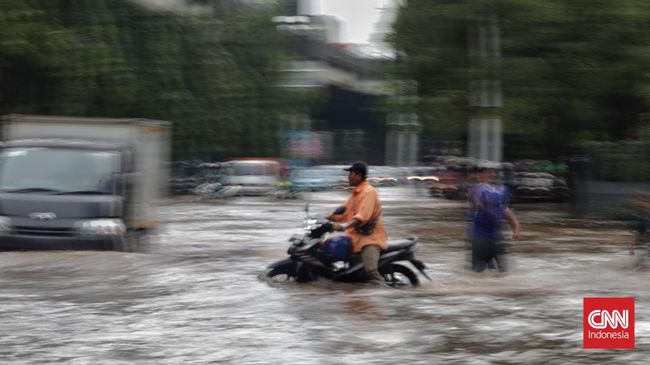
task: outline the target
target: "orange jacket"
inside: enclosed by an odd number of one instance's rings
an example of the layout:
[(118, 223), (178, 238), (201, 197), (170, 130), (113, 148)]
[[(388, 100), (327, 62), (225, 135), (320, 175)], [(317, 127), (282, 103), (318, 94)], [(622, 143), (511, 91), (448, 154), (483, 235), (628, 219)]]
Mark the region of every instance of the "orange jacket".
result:
[(373, 232), (369, 235), (363, 235), (356, 232), (354, 228), (349, 228), (346, 233), (352, 240), (352, 253), (359, 253), (364, 246), (373, 244), (378, 246), (384, 251), (387, 247), (387, 235), (384, 227), (383, 218), (381, 214), (381, 203), (377, 191), (365, 180), (355, 188), (345, 203), (346, 210), (343, 214), (332, 216), (332, 220), (339, 222), (348, 222), (353, 219), (357, 219), (361, 221), (362, 225), (367, 223), (372, 217), (377, 217), (377, 221)]

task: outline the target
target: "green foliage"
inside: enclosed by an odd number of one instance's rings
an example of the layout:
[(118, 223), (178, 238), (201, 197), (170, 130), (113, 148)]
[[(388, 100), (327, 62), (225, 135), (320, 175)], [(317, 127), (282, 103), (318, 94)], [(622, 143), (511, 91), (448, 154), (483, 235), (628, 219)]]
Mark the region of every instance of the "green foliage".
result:
[[(421, 119), (424, 123), (425, 139), (453, 135), (464, 140), (468, 118), (471, 112), (467, 102), (468, 82), (485, 70), (485, 65), (470, 64), (468, 54), (468, 29), (478, 16), (496, 15), (499, 23), (502, 56), (499, 63), (486, 66), (501, 80), (505, 104), (501, 112), (506, 128), (506, 142), (525, 141), (521, 148), (510, 148), (513, 154), (533, 148), (548, 157), (563, 153), (576, 142), (587, 137), (605, 140), (614, 140), (632, 136), (639, 126), (640, 114), (650, 111), (650, 3), (637, 0), (606, 1), (566, 0), (492, 0), (472, 1), (434, 0), (409, 0), (401, 10), (395, 25), (395, 32), (390, 39), (397, 48), (407, 55), (401, 59), (399, 78), (414, 78), (419, 85)], [(509, 140), (507, 136), (520, 136)]]
[(173, 152), (176, 159), (211, 158), (246, 155), (277, 156), (279, 152), (276, 133), (281, 116), (303, 107), (304, 99), (276, 88), (277, 70), (285, 52), (283, 42), (270, 20), (274, 14), (272, 9), (224, 12), (237, 6), (234, 2), (214, 2), (215, 14), (190, 12), (174, 13), (151, 10), (125, 0), (7, 0), (0, 3), (0, 114), (19, 113), (123, 117), (141, 117), (174, 121)]

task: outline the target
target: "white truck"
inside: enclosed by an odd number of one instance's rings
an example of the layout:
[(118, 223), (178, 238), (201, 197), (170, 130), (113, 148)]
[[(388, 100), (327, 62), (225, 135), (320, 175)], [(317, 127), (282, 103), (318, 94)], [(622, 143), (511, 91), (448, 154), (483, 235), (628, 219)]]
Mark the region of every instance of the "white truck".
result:
[(157, 201), (167, 193), (170, 122), (142, 119), (122, 119), (21, 115), (14, 114), (3, 117), (3, 142), (0, 146), (0, 249), (85, 249), (130, 251), (136, 249), (141, 237), (159, 223), (155, 208)]

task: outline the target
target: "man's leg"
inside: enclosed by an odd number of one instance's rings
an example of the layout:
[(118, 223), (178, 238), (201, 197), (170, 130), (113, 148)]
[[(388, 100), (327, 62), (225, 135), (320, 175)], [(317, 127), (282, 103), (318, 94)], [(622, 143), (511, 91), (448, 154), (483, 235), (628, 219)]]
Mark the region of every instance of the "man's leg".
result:
[(496, 260), (498, 271), (502, 272), (506, 272), (508, 269), (506, 257), (507, 251), (507, 245), (504, 241), (500, 240), (495, 241), (497, 249), (496, 250), (495, 262)]
[(475, 260), (474, 257), (472, 247), (472, 237), (470, 236), (466, 238), (465, 243), (466, 268), (468, 270), (473, 270)]
[(361, 254), (362, 259), (364, 267), (366, 274), (371, 281), (375, 284), (384, 284), (384, 279), (378, 271), (378, 263), (381, 252), (380, 247), (375, 245), (368, 245), (363, 247)]
[(633, 268), (640, 269), (645, 267), (646, 263), (650, 258), (650, 234), (646, 233), (642, 235), (638, 235), (634, 247), (633, 253), (634, 255)]
[(487, 265), (487, 261), (485, 251), (485, 243), (482, 237), (477, 235), (473, 235), (471, 239), (472, 259), (472, 270), (476, 272), (482, 272), (486, 269)]

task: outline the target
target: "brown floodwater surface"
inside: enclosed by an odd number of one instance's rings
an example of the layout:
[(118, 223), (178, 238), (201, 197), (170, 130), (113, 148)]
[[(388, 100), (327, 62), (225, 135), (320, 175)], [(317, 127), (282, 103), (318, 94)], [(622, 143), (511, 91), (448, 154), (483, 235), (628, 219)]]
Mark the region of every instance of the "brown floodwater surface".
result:
[[(204, 201), (172, 200), (159, 208), (167, 223), (151, 238), (143, 252), (0, 252), (0, 358), (2, 363), (37, 364), (403, 364), (647, 364), (650, 358), (650, 270), (629, 268), (632, 261), (627, 246), (634, 236), (622, 225), (567, 219), (565, 206), (554, 204), (531, 204), (514, 206), (522, 224), (522, 241), (510, 245), (510, 272), (476, 274), (466, 270), (464, 203), (428, 197), (406, 187), (380, 189), (387, 228), (392, 239), (418, 235), (421, 247), (416, 255), (427, 264), (431, 282), (420, 275), (421, 287), (404, 289), (379, 289), (358, 285), (325, 282), (307, 283), (270, 283), (258, 277), (270, 263), (285, 257), (290, 235), (301, 232), (304, 200), (273, 200), (265, 198), (239, 198), (226, 201)], [(631, 296), (636, 298), (636, 350), (582, 350), (582, 297)], [(313, 214), (327, 215), (346, 198), (345, 192), (323, 192), (306, 195)]]

